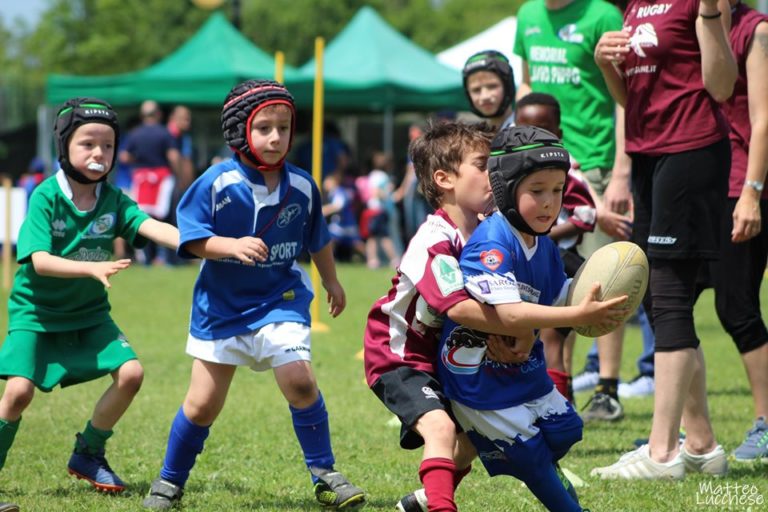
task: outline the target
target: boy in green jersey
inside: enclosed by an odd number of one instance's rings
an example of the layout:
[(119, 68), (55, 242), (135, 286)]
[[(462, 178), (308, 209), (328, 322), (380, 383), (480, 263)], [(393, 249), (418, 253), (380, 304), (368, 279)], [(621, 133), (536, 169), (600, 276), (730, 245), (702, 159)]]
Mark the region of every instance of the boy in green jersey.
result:
[(69, 386), (110, 374), (113, 382), (96, 403), (92, 416), (81, 433), (77, 433), (74, 451), (68, 463), (68, 473), (90, 482), (97, 490), (120, 493), (126, 486), (105, 460), (105, 442), (112, 434), (112, 428), (127, 409), (142, 384), (143, 370), (134, 351), (109, 314), (110, 307), (105, 289), (110, 287), (109, 278), (130, 265), (129, 259), (112, 260), (113, 240), (119, 236), (138, 248), (150, 240), (175, 250), (179, 237), (176, 227), (152, 219), (121, 191), (105, 181), (114, 164), (119, 132), (116, 114), (105, 101), (89, 98), (76, 98), (66, 102), (56, 116), (54, 130), (61, 170), (41, 183), (31, 196), (28, 214), (20, 230), (17, 251), (18, 269), (9, 299), (9, 322), (8, 335), (0, 350), (0, 378), (8, 379), (0, 403), (0, 469), (4, 463), (19, 425), (22, 413), (31, 402), (36, 388), (49, 393), (56, 385)]

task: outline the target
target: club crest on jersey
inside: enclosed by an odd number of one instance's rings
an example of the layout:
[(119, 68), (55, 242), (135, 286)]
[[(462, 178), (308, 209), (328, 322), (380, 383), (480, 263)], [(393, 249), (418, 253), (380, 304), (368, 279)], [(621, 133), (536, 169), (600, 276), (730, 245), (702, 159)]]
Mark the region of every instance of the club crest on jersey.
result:
[(453, 257), (442, 254), (435, 256), (431, 264), (431, 270), (438, 286), (443, 297), (446, 297), (454, 292), (462, 289), (464, 285), (462, 274), (457, 260)]
[(116, 225), (116, 213), (109, 213), (100, 216), (88, 226), (87, 231), (83, 236), (83, 238), (106, 238), (112, 236), (107, 233)]
[(644, 48), (658, 46), (658, 38), (654, 26), (650, 23), (644, 23), (636, 27), (636, 28), (630, 39), (630, 46), (639, 57), (646, 57), (647, 55), (644, 50)]
[(493, 249), (492, 250), (486, 251), (481, 252), (480, 257), (481, 263), (487, 268), (494, 271), (500, 266), (503, 261), (503, 256), (499, 250)]
[(301, 211), (301, 206), (295, 203), (291, 203), (293, 204), (288, 205), (280, 212), (276, 223), (278, 227), (283, 228), (289, 224), (296, 218), (300, 215)]

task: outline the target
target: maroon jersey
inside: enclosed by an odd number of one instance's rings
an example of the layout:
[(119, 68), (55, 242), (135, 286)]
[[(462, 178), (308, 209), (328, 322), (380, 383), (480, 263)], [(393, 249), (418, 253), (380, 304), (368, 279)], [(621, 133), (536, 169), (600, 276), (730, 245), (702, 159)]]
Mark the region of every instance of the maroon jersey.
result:
[(718, 105), (705, 89), (702, 80), (701, 55), (694, 24), (698, 16), (699, 0), (668, 0), (664, 2), (649, 0), (632, 0), (625, 11), (624, 30), (631, 34), (630, 49), (622, 69), (627, 89), (626, 114), (626, 153), (638, 153), (655, 156), (702, 148), (728, 136), (728, 124)]
[(406, 366), (434, 374), (440, 332), (445, 312), (459, 302), (468, 299), (458, 261), (464, 241), (459, 230), (443, 210), (439, 209), (423, 223), (410, 242), (388, 293), (374, 304), (369, 314), (364, 335), (364, 360), (367, 383), (372, 386), (381, 375), (402, 366)]
[[(748, 7), (741, 3), (734, 8), (732, 15), (732, 27), (730, 33), (730, 42), (738, 68), (738, 75), (731, 98), (721, 106), (731, 127), (730, 138), (732, 153), (732, 162), (729, 187), (729, 197), (739, 198), (746, 177), (748, 160), (748, 152), (751, 133), (751, 126), (748, 106), (746, 64), (747, 54), (757, 26), (761, 22), (768, 21), (768, 16)], [(768, 190), (764, 190), (762, 198), (768, 198)]]

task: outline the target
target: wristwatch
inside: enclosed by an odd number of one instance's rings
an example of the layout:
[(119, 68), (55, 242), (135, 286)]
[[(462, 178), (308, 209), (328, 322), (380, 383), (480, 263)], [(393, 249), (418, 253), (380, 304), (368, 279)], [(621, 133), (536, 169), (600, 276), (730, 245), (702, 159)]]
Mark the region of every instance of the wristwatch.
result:
[(744, 185), (753, 189), (758, 192), (762, 192), (764, 188), (764, 183), (759, 181), (751, 180), (746, 180)]

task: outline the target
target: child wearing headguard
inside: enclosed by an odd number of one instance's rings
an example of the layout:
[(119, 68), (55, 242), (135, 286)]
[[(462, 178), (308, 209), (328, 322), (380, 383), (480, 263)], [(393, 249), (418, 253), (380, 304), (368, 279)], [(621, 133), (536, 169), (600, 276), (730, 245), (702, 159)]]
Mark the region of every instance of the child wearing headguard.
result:
[(462, 71), (464, 91), (469, 101), (471, 110), (497, 130), (514, 124), (514, 102), (516, 91), (514, 73), (506, 56), (496, 50), (484, 50), (474, 54), (467, 59)]
[(116, 114), (108, 103), (95, 98), (75, 98), (66, 102), (56, 115), (54, 131), (61, 170), (41, 183), (32, 194), (27, 215), (19, 234), (17, 259), (20, 264), (8, 302), (9, 321), (8, 334), (0, 352), (0, 377), (7, 381), (0, 405), (0, 468), (4, 463), (20, 423), (22, 412), (29, 406), (36, 389), (49, 393), (57, 384), (64, 387), (111, 375), (112, 383), (97, 402), (90, 420), (76, 437), (74, 451), (68, 463), (69, 473), (88, 482), (100, 491), (122, 492), (126, 485), (112, 470), (105, 457), (105, 444), (141, 386), (143, 369), (126, 337), (112, 319), (106, 289), (110, 287), (109, 278), (130, 265), (129, 259), (112, 260), (113, 239), (120, 237), (139, 248), (150, 240), (175, 250), (179, 240), (178, 231), (173, 226), (152, 219), (138, 208), (135, 202), (105, 180), (115, 164), (115, 152), (119, 142), (119, 128)]
[(281, 83), (264, 80), (248, 80), (232, 88), (224, 102), (221, 119), (224, 139), (236, 155), (209, 168), (184, 194), (176, 212), (181, 239), (178, 255), (203, 260), (194, 289), (187, 352), (193, 359), (189, 390), (172, 423), (164, 462), (159, 477), (153, 483), (143, 506), (157, 510), (171, 508), (179, 502), (191, 470), (214, 421), (222, 409), (237, 366), (247, 366), (256, 371), (272, 370), (281, 392), (288, 402), (294, 428), (313, 484), (315, 497), (320, 504), (331, 509), (351, 509), (365, 502), (364, 492), (335, 470), (326, 407), (311, 367), (309, 306), (314, 294), (308, 277), (296, 260), (305, 248), (316, 265), (326, 291), (330, 314), (335, 318), (345, 309), (345, 292), (337, 279), (330, 236), (323, 216), (320, 193), (310, 174), (284, 161), (294, 136), (295, 116), (293, 97)]
[[(462, 251), (460, 265), (467, 291), (478, 301), (494, 306), (500, 318), (509, 319), (521, 328), (541, 329), (583, 325), (615, 325), (620, 321), (626, 296), (598, 302), (599, 284), (595, 284), (583, 302), (577, 305), (556, 307), (564, 302), (570, 282), (566, 277), (556, 244), (546, 235), (558, 218), (570, 160), (569, 155), (556, 136), (541, 128), (525, 126), (504, 128), (493, 141), (488, 165), (490, 180), (498, 210), (477, 227)], [(497, 363), (486, 357), (486, 344), (482, 340), (486, 335), (448, 320), (444, 326), (439, 355), (438, 372), (445, 393), (450, 399), (454, 415), (473, 443), (490, 476), (506, 474), (522, 480), (547, 509), (554, 511), (581, 511), (572, 486), (558, 470), (557, 463), (582, 436), (582, 422), (571, 405), (557, 390), (547, 372), (542, 343), (539, 339), (528, 340), (528, 347), (515, 347), (529, 352), (528, 360), (518, 364)]]

